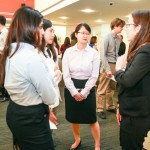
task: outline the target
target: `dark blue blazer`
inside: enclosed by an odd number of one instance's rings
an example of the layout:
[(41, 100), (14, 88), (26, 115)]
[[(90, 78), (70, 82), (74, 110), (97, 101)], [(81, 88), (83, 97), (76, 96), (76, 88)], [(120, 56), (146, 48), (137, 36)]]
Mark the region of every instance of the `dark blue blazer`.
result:
[(125, 71), (120, 70), (115, 74), (115, 78), (119, 84), (120, 86), (119, 94), (118, 95), (118, 99), (120, 114), (124, 116), (137, 117), (146, 116), (150, 116), (150, 44), (148, 44), (141, 47), (134, 56), (128, 63), (126, 68)]

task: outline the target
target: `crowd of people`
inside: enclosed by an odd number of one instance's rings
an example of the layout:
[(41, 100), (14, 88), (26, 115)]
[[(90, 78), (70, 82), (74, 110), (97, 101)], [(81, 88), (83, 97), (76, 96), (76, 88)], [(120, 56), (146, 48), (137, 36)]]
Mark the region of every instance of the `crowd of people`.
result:
[[(96, 118), (106, 119), (106, 115), (105, 110), (116, 114), (116, 119), (120, 128), (120, 144), (123, 150), (139, 150), (143, 149), (143, 145), (144, 139), (150, 130), (150, 96), (149, 92), (150, 74), (150, 10), (138, 10), (131, 13), (127, 23), (123, 20), (119, 18), (113, 19), (110, 24), (111, 31), (102, 39), (100, 48), (96, 47), (98, 38), (95, 36), (90, 37), (92, 32), (90, 26), (86, 23), (79, 23), (70, 37), (66, 37), (64, 43), (60, 47), (57, 41), (57, 37), (55, 34), (55, 30), (50, 20), (44, 18), (39, 11), (27, 6), (23, 6), (16, 11), (9, 28), (8, 31), (5, 26), (6, 20), (4, 16), (0, 16), (0, 85), (1, 101), (9, 100), (6, 116), (6, 122), (13, 136), (13, 142), (17, 150), (55, 150), (52, 134), (50, 121), (57, 126), (58, 123), (56, 110), (61, 99), (58, 85), (63, 76), (65, 88), (64, 87), (65, 109), (65, 118), (71, 125), (72, 131), (74, 138), (74, 143), (70, 146), (70, 150), (77, 150), (81, 145), (82, 141), (80, 133), (80, 124), (89, 124), (95, 144), (95, 150), (101, 150), (101, 145), (100, 138), (102, 138), (100, 132), (100, 124)], [(125, 45), (122, 41), (123, 37), (121, 33), (124, 27), (127, 33), (127, 38), (129, 42), (129, 48), (127, 51)], [(116, 105), (113, 100), (114, 91), (116, 90), (116, 85), (119, 85), (118, 104)], [(62, 53), (62, 72), (59, 68), (58, 61), (58, 54)], [(97, 89), (95, 85), (98, 80)]]

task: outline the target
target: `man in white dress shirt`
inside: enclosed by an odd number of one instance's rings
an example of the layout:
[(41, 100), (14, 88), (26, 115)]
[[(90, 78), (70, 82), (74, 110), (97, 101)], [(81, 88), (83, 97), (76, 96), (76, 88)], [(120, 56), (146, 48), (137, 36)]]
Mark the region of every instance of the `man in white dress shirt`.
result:
[(6, 22), (6, 18), (4, 16), (0, 16), (0, 53), (1, 53), (4, 47), (5, 42), (8, 32), (7, 28), (5, 26)]
[[(0, 16), (0, 56), (1, 58), (1, 53), (4, 47), (8, 32), (7, 28), (5, 26), (6, 22), (6, 18), (4, 16)], [(6, 90), (1, 86), (0, 87), (0, 102), (2, 102), (8, 100), (9, 97)]]

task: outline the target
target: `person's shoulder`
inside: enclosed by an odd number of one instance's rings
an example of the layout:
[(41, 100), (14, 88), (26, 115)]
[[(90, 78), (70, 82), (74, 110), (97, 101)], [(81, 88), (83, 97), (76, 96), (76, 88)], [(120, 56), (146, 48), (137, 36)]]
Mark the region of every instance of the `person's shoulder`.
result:
[(95, 45), (93, 44), (89, 44), (90, 47), (93, 47)]
[(126, 45), (125, 42), (122, 41), (121, 43), (124, 45)]
[(36, 59), (40, 59), (40, 57), (42, 54), (42, 52), (33, 46), (33, 45), (25, 43), (20, 43), (20, 47), (18, 51), (20, 56), (22, 57), (26, 56), (26, 59), (31, 61)]
[(142, 46), (143, 48), (148, 49), (150, 48), (150, 44), (146, 44)]
[(6, 27), (4, 28), (5, 32), (8, 32), (8, 29)]
[(141, 56), (141, 57), (146, 56), (144, 55), (148, 56), (148, 60), (150, 56), (150, 44), (145, 44), (141, 46), (138, 50), (135, 56), (141, 55), (142, 54), (146, 54)]
[(71, 46), (66, 49), (70, 51), (76, 50), (75, 49), (75, 45), (73, 46)]
[(36, 66), (37, 66), (42, 63), (43, 65), (43, 60), (46, 59), (46, 58), (42, 52), (39, 52), (39, 53), (35, 51), (33, 51), (30, 53), (31, 54), (27, 56), (26, 62), (28, 65), (33, 64)]
[(72, 47), (67, 48), (65, 52), (67, 54), (71, 53), (75, 50), (75, 46), (70, 46)]
[(8, 29), (5, 27), (4, 27), (1, 32), (4, 33), (8, 33)]
[(139, 52), (146, 52), (150, 54), (150, 44), (145, 44), (141, 46), (139, 50)]
[(107, 32), (109, 33), (106, 33), (104, 37), (112, 37), (113, 36), (112, 32)]
[(105, 34), (103, 38), (103, 41), (109, 41), (109, 39), (111, 39), (113, 37), (112, 32), (108, 32), (110, 33)]
[(62, 44), (61, 47), (62, 49), (64, 46), (64, 44)]
[(98, 51), (90, 46), (88, 44), (87, 48), (88, 52), (92, 54), (93, 53), (94, 54), (98, 54)]

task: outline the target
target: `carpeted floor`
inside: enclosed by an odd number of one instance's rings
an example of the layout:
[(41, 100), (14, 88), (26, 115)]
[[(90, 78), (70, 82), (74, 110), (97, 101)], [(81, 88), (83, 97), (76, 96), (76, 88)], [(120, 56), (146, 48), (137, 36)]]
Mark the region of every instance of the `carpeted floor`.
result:
[[(59, 121), (58, 129), (54, 130), (53, 131), (53, 137), (56, 148), (56, 150), (69, 150), (69, 149), (71, 145), (74, 141), (71, 129), (70, 123), (69, 123), (65, 120), (64, 107), (63, 88), (63, 84), (60, 84), (60, 88), (61, 94), (63, 100), (60, 104), (57, 109), (57, 113), (58, 123)], [(107, 119), (102, 119), (98, 118), (98, 121), (100, 125), (101, 131), (101, 150), (119, 150), (121, 149), (119, 145), (119, 128), (117, 124), (115, 114), (109, 112), (105, 112), (107, 113)], [(6, 117), (6, 111), (8, 103), (8, 102), (9, 101), (0, 103), (0, 150), (13, 150), (12, 140), (12, 136), (6, 124), (5, 115)], [(81, 135), (82, 143), (80, 148), (78, 149), (81, 150), (94, 150), (94, 142), (93, 138), (91, 134), (89, 125), (81, 125)], [(115, 97), (115, 102), (116, 100), (116, 95)]]

